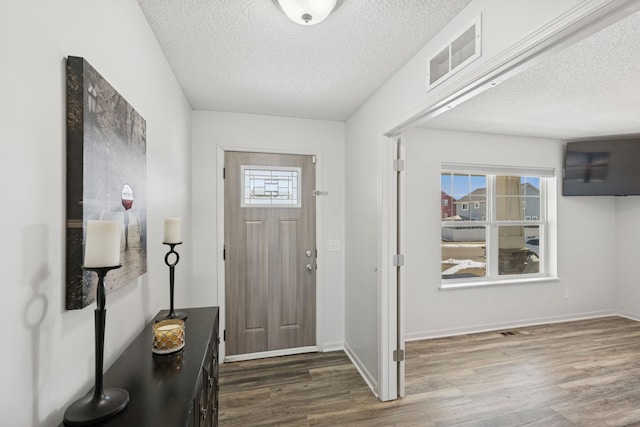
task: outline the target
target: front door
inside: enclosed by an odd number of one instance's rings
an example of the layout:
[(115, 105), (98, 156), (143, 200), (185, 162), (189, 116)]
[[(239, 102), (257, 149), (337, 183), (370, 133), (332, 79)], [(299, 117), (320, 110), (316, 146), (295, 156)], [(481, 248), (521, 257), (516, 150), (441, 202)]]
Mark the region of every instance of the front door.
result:
[(315, 197), (313, 193), (315, 186), (315, 167), (313, 156), (238, 152), (225, 152), (225, 276), (226, 354), (230, 356), (304, 347), (316, 345), (316, 290)]

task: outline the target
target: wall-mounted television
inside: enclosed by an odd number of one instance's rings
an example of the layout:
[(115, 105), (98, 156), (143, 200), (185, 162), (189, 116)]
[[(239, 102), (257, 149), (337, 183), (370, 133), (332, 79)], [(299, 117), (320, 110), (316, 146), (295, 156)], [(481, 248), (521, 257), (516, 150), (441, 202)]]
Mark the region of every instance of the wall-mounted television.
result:
[(632, 139), (609, 139), (567, 142), (565, 151), (563, 175), (563, 196), (600, 196), (604, 195), (615, 196), (640, 195), (640, 137)]

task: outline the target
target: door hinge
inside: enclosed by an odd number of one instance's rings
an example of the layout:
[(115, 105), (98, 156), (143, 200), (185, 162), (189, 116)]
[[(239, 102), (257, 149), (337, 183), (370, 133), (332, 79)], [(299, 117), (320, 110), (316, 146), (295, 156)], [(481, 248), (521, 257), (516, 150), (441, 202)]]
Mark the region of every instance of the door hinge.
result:
[(400, 349), (397, 349), (393, 351), (393, 361), (396, 362), (401, 362), (405, 360), (405, 354), (404, 350)]
[(226, 330), (227, 329), (223, 330), (223, 341), (227, 342), (226, 341)]
[(315, 196), (328, 196), (329, 193), (326, 191), (313, 190), (313, 193), (311, 193)]
[(394, 159), (393, 162), (393, 170), (396, 171), (401, 172), (399, 171), (404, 171), (404, 160), (402, 159)]
[(226, 245), (223, 245), (223, 260), (226, 260)]
[(403, 266), (404, 266), (404, 255), (400, 254), (397, 254), (393, 255), (393, 265), (398, 267)]
[(312, 163), (315, 164), (316, 164), (316, 156), (314, 156), (316, 155), (312, 156)]
[(224, 166), (222, 172), (223, 178), (223, 180), (226, 179), (226, 169)]

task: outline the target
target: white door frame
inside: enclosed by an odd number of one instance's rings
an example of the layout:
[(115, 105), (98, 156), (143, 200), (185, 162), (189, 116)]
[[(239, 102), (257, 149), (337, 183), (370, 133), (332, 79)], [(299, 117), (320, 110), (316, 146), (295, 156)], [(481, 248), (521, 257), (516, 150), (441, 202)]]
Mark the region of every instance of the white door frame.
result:
[[(393, 361), (393, 351), (398, 347), (404, 350), (404, 286), (398, 287), (398, 278), (403, 286), (403, 267), (398, 275), (393, 265), (393, 255), (397, 249), (402, 251), (404, 214), (403, 201), (405, 196), (402, 184), (398, 195), (397, 177), (393, 170), (393, 159), (397, 156), (396, 143), (402, 132), (415, 126), (418, 121), (431, 118), (489, 89), (494, 85), (518, 73), (552, 53), (564, 48), (602, 29), (616, 21), (640, 10), (640, 3), (636, 0), (586, 0), (577, 4), (560, 17), (552, 21), (461, 78), (458, 84), (436, 98), (430, 98), (408, 110), (378, 135), (378, 248), (379, 288), (378, 293), (379, 373), (378, 396), (383, 402), (404, 396), (404, 362), (399, 365)], [(400, 230), (400, 248), (397, 248), (397, 230)], [(395, 204), (400, 196), (400, 216)]]
[(403, 285), (404, 269), (394, 263), (394, 256), (404, 253), (404, 239), (402, 225), (404, 221), (404, 185), (394, 167), (394, 159), (404, 159), (403, 148), (398, 138), (380, 135), (378, 145), (378, 169), (379, 173), (378, 222), (379, 238), (378, 271), (378, 288), (379, 314), (378, 334), (379, 346), (378, 398), (383, 401), (393, 400), (404, 395), (404, 359), (398, 362), (394, 361), (394, 352), (398, 350), (404, 351), (404, 319), (402, 315), (404, 306), (404, 294)]
[[(225, 263), (223, 259), (224, 245), (224, 206), (225, 206), (223, 173), (225, 152), (229, 151), (280, 154), (309, 155), (316, 157), (316, 189), (321, 187), (322, 170), (323, 164), (321, 158), (321, 153), (301, 150), (271, 149), (248, 147), (230, 147), (217, 145), (216, 160), (216, 166), (217, 176), (216, 180), (217, 220), (217, 294), (219, 309), (219, 330), (224, 331), (226, 326), (225, 322), (226, 310), (225, 289), (226, 285), (225, 272)], [(296, 349), (295, 353), (322, 351), (322, 346), (319, 342), (319, 338), (323, 336), (322, 331), (322, 314), (320, 309), (322, 300), (322, 296), (320, 290), (324, 288), (323, 283), (324, 275), (320, 267), (316, 272), (316, 345)], [(316, 197), (316, 246), (318, 251), (317, 258), (318, 265), (324, 265), (321, 258), (323, 252), (322, 225), (322, 197)], [(241, 355), (230, 358), (226, 356), (224, 339), (221, 335), (219, 350), (220, 358), (223, 362), (236, 361), (247, 359)], [(291, 353), (287, 349), (260, 353), (260, 357), (267, 357), (287, 355)], [(254, 354), (248, 358), (254, 358)]]

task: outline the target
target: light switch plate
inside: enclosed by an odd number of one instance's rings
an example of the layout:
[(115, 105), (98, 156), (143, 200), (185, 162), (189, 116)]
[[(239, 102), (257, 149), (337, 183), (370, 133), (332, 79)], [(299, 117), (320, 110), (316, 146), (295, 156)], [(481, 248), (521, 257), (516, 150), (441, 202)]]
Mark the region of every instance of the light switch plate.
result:
[(339, 239), (330, 239), (329, 242), (329, 249), (328, 247), (329, 252), (339, 252), (341, 249), (341, 244)]

